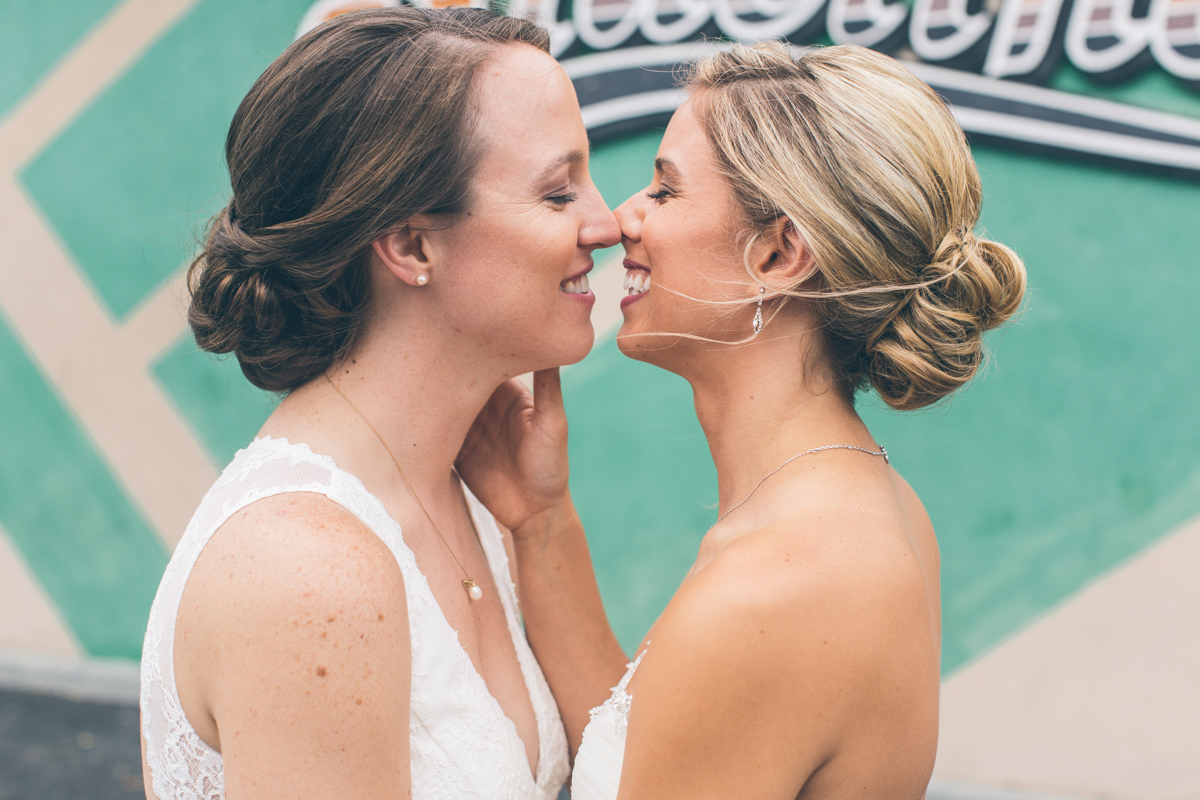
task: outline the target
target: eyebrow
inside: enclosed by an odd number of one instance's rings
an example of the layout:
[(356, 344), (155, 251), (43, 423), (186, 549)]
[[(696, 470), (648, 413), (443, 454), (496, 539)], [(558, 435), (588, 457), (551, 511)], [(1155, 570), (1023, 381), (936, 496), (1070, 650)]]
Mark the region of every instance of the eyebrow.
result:
[(661, 173), (672, 172), (677, 178), (680, 174), (677, 167), (673, 162), (665, 158), (659, 157), (655, 159), (655, 170)]
[(558, 170), (565, 165), (579, 163), (584, 159), (584, 155), (583, 151), (576, 149), (560, 156), (547, 166), (539, 175), (537, 179), (539, 183), (547, 180)]

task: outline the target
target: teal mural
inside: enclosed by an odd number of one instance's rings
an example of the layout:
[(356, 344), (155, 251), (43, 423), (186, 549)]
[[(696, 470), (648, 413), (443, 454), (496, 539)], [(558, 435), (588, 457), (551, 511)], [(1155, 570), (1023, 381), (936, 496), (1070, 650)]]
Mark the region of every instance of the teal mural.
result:
[[(945, 671), (957, 669), (1200, 510), (1200, 439), (1195, 422), (1200, 379), (1195, 348), (1200, 338), (1200, 181), (979, 142), (974, 147), (986, 190), (983, 227), (1026, 257), (1032, 290), (1020, 321), (990, 340), (996, 357), (975, 384), (941, 407), (910, 415), (888, 412), (869, 396), (860, 405), (877, 438), (925, 501), (938, 531), (943, 553)], [(127, 319), (186, 263), (207, 217), (219, 208), (227, 188), (221, 153), (226, 126), (242, 94), (288, 42), (309, 0), (200, 0), (15, 176), (113, 320)], [(22, 339), (0, 316), (0, 521), (82, 645), (91, 655), (137, 657), (151, 596), (166, 559), (165, 548)], [(620, 356), (610, 337), (565, 374), (575, 495), (588, 530), (606, 604), (624, 647), (632, 649), (674, 591), (715, 513), (715, 475), (685, 382)], [(163, 351), (148, 369), (218, 468), (252, 437), (276, 399), (247, 385), (234, 362), (201, 354), (186, 334)], [(0, 3), (7, 24), (0, 27), (0, 121), (116, 3), (78, 1), (53, 13), (28, 11), (34, 4)], [(1125, 84), (1102, 86), (1065, 65), (1049, 81), (1055, 88), (1200, 118), (1200, 96), (1156, 68)], [(661, 130), (650, 130), (597, 144), (592, 155), (593, 177), (612, 206), (646, 185)]]

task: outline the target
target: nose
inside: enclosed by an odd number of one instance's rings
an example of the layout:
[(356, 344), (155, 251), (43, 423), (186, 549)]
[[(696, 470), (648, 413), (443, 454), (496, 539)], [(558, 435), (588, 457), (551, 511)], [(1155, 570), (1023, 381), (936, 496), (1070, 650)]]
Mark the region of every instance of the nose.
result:
[(592, 202), (587, 221), (580, 231), (580, 245), (584, 247), (603, 248), (611, 247), (621, 242), (621, 231), (613, 212), (609, 210), (598, 190), (591, 188)]
[(644, 215), (644, 210), (640, 201), (643, 193), (639, 192), (631, 196), (614, 211), (615, 218), (619, 225), (622, 238), (635, 241), (640, 239), (640, 231)]

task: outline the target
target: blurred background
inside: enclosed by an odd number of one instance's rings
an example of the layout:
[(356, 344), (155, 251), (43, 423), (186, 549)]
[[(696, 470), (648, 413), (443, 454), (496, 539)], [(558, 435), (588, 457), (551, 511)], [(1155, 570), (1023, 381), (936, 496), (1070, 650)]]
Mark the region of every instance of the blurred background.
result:
[[(944, 636), (941, 746), (930, 798), (1089, 798), (1189, 800), (1200, 794), (1200, 388), (1200, 2), (882, 0), (726, 0), (724, 29), (688, 1), (548, 0), (510, 8), (554, 27), (556, 54), (575, 78), (593, 138), (592, 176), (613, 207), (646, 184), (673, 94), (629, 80), (630, 71), (679, 59), (679, 44), (723, 34), (744, 39), (785, 36), (797, 44), (859, 41), (896, 54), (952, 101), (970, 135), (986, 193), (982, 227), (1025, 257), (1032, 287), (1022, 318), (990, 340), (994, 356), (981, 378), (943, 407), (903, 416), (864, 396), (863, 415), (931, 513), (943, 550)], [(182, 273), (205, 221), (228, 193), (221, 146), (233, 110), (253, 81), (305, 25), (357, 3), (296, 0), (0, 0), (0, 799), (139, 796), (136, 667), (150, 603), (171, 552), (201, 496), (278, 400), (249, 386), (234, 363), (199, 353), (185, 325)], [(622, 273), (616, 251), (596, 254), (596, 345), (588, 358), (563, 374), (572, 429), (572, 490), (587, 526), (606, 607), (626, 649), (632, 651), (677, 586), (715, 514), (715, 474), (685, 382), (620, 356), (613, 341)], [(571, 22), (579, 2), (592, 8), (590, 28)]]

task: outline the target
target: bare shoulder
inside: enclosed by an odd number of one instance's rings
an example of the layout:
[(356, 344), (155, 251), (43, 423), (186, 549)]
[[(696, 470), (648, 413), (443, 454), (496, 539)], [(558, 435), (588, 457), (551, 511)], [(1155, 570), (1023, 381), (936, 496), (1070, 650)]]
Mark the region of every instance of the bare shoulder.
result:
[(177, 679), (181, 703), (198, 734), (224, 755), (227, 788), (273, 776), (281, 793), (295, 781), (388, 781), (407, 776), (407, 719), (411, 657), (404, 581), (390, 549), (352, 513), (319, 494), (289, 493), (260, 500), (233, 516), (218, 530), (202, 552), (190, 576), (180, 608), (175, 642)]
[(936, 654), (936, 633), (932, 630), (927, 578), (920, 559), (902, 526), (887, 515), (864, 514), (836, 503), (807, 505), (731, 542), (681, 587), (655, 627), (653, 647), (691, 652), (691, 665), (706, 664), (725, 680), (738, 674), (779, 691), (776, 702), (793, 702), (811, 711), (821, 709), (824, 720), (858, 713), (860, 703), (867, 703), (876, 679), (906, 653), (922, 659), (913, 642)]
[[(235, 514), (215, 533), (202, 552), (192, 572), (184, 598), (203, 603), (211, 623), (220, 626), (223, 614), (239, 620), (239, 624), (268, 625), (276, 630), (283, 619), (306, 622), (320, 608), (335, 614), (366, 614), (365, 605), (404, 603), (403, 578), (389, 549), (370, 528), (349, 511), (318, 493), (288, 493), (262, 499)], [(325, 606), (333, 603), (347, 606), (341, 612)]]
[(754, 650), (778, 647), (800, 650), (820, 645), (825, 659), (843, 648), (878, 649), (886, 645), (880, 634), (893, 629), (915, 610), (919, 622), (927, 609), (925, 572), (912, 538), (901, 524), (885, 515), (866, 515), (835, 505), (807, 507), (776, 519), (763, 528), (743, 534), (726, 546), (682, 587), (662, 621), (685, 628), (693, 624), (716, 625), (728, 637)]
[[(880, 531), (866, 521), (834, 509), (782, 520), (738, 538), (686, 581), (654, 627), (641, 667), (634, 678), (625, 767), (631, 787), (659, 797), (795, 797), (810, 781), (869, 775), (883, 787), (910, 761), (922, 771), (936, 741), (937, 653), (924, 579), (918, 561), (898, 531)], [(913, 738), (915, 718), (922, 736)]]

